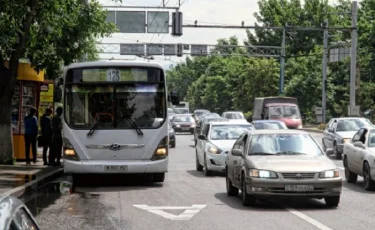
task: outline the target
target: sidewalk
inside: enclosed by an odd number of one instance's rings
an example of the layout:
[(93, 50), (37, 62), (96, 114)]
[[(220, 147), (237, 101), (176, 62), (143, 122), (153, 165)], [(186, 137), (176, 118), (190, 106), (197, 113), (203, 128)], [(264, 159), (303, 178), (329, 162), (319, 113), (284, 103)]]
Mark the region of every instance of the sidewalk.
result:
[(0, 195), (10, 195), (18, 197), (35, 189), (39, 187), (53, 179), (63, 174), (63, 167), (56, 167), (44, 166), (42, 158), (38, 155), (38, 161), (36, 164), (30, 163), (32, 164), (28, 165), (24, 162), (18, 162), (14, 165), (0, 165)]

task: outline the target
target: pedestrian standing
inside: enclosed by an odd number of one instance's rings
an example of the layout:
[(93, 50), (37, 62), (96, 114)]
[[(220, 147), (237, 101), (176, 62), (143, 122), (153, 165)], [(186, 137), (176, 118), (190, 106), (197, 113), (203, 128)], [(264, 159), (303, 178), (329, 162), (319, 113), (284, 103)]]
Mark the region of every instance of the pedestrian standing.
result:
[(47, 152), (49, 148), (49, 160), (50, 164), (49, 165), (52, 166), (54, 161), (52, 152), (52, 138), (53, 134), (52, 123), (51, 115), (52, 113), (52, 109), (48, 108), (47, 108), (44, 115), (41, 117), (41, 121), (40, 122), (42, 135), (43, 145), (43, 157), (44, 165), (48, 165), (47, 157)]
[[(63, 145), (62, 136), (62, 121), (61, 116), (63, 112), (63, 108), (62, 107), (58, 107), (56, 110), (56, 115), (54, 116), (52, 120), (53, 134), (53, 141), (52, 139), (53, 147), (53, 164), (59, 166), (61, 165), (60, 161), (62, 152), (62, 143)], [(56, 163), (55, 161), (56, 158)]]
[(24, 119), (24, 125), (25, 131), (24, 136), (25, 142), (25, 146), (26, 164), (30, 164), (30, 145), (32, 146), (33, 162), (36, 163), (37, 161), (37, 146), (38, 126), (38, 120), (36, 116), (37, 111), (34, 107), (30, 109), (29, 113)]

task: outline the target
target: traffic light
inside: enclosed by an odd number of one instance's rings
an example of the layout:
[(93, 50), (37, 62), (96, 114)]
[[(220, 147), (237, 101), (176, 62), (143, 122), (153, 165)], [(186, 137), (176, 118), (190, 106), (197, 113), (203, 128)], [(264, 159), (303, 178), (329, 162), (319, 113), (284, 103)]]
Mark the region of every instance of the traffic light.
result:
[(183, 33), (182, 28), (182, 16), (183, 16), (181, 12), (177, 11), (177, 12), (172, 13), (172, 36), (182, 36)]
[(177, 57), (182, 57), (183, 55), (183, 45), (181, 44), (177, 44)]

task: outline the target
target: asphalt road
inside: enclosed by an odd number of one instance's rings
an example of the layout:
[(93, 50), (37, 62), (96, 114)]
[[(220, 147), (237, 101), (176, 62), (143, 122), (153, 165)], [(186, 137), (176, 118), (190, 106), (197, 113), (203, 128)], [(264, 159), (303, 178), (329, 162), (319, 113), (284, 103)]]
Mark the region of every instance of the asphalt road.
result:
[[(25, 198), (26, 203), (35, 215), (37, 220), (43, 229), (131, 229), (138, 230), (161, 229), (165, 230), (188, 229), (201, 230), (224, 229), (262, 229), (273, 230), (286, 229), (291, 230), (328, 229), (372, 229), (375, 211), (374, 200), (374, 193), (365, 192), (361, 177), (356, 185), (344, 183), (341, 202), (338, 208), (326, 208), (323, 201), (310, 199), (292, 200), (264, 200), (256, 207), (243, 207), (239, 197), (228, 197), (226, 193), (224, 176), (219, 174), (209, 177), (205, 177), (202, 172), (195, 172), (195, 151), (193, 145), (192, 135), (177, 135), (177, 148), (170, 150), (170, 170), (163, 184), (151, 184), (137, 181), (141, 178), (130, 181), (126, 178), (89, 178), (87, 184), (75, 187), (72, 193), (64, 195), (60, 192), (60, 184), (67, 178), (62, 178), (58, 181), (52, 183), (30, 196)], [(342, 162), (334, 160), (338, 166), (343, 178)], [(321, 134), (312, 133), (313, 137), (321, 143)]]

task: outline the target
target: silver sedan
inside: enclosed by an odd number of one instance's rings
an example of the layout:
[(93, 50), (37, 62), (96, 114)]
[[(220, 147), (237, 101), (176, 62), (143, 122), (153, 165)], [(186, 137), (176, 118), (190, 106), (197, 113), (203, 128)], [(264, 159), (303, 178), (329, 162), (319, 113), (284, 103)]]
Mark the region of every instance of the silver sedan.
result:
[(242, 191), (242, 201), (243, 205), (254, 205), (257, 197), (271, 197), (275, 196), (294, 197), (304, 197), (321, 199), (324, 198), (327, 205), (336, 207), (339, 203), (342, 186), (342, 179), (336, 166), (324, 153), (312, 137), (306, 132), (294, 130), (255, 130), (250, 133), (246, 133), (240, 136), (231, 150), (228, 154), (226, 165), (226, 174), (227, 194), (230, 196), (237, 195), (240, 188)]

